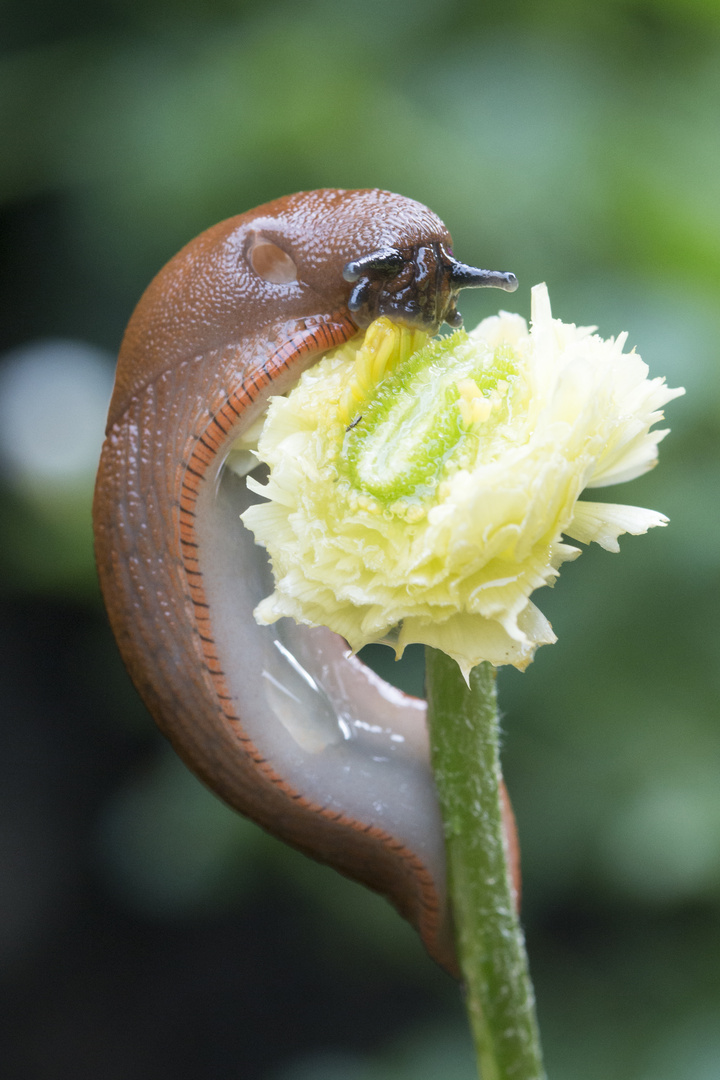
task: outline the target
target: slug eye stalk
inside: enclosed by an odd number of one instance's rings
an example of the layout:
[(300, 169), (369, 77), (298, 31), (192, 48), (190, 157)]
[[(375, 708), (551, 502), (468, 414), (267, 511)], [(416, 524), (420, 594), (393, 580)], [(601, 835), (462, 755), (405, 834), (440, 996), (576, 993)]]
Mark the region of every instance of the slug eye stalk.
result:
[(354, 283), (364, 274), (372, 273), (383, 274), (392, 274), (400, 270), (404, 261), (402, 253), (392, 248), (383, 248), (363, 257), (347, 263), (343, 270), (343, 277), (347, 282)]
[(459, 289), (466, 288), (473, 288), (492, 287), (501, 289), (508, 292), (515, 292), (518, 287), (517, 277), (512, 272), (498, 272), (478, 269), (451, 259), (450, 281), (453, 286)]

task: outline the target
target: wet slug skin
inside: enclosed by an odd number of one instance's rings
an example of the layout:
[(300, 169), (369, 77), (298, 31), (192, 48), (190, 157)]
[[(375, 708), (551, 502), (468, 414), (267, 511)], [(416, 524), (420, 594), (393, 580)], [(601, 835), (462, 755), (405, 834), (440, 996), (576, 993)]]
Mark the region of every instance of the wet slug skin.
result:
[(357, 353), (362, 332), (382, 319), (386, 336), (348, 383), (336, 411), (339, 444), (348, 436), (343, 483), (359, 485), (357, 498), (396, 504), (411, 516), (419, 493), (403, 494), (426, 467), (419, 458), (388, 469), (381, 441), (363, 418), (368, 395), (394, 365), (399, 369), (443, 323), (460, 324), (456, 303), (461, 288), (491, 286), (513, 291), (514, 275), (476, 269), (456, 260), (448, 230), (427, 207), (388, 191), (324, 189), (287, 196), (213, 226), (182, 249), (152, 281), (130, 320), (122, 343), (92, 512), (98, 571), (111, 624), (129, 672), (158, 724), (190, 767), (222, 798), (275, 835), (382, 893), (417, 927), (430, 954), (451, 971), (456, 967), (447, 906), (443, 837), (428, 756), (424, 703), (400, 693), (364, 667), (337, 633), (283, 619), (259, 626), (252, 613), (274, 589), (266, 556), (240, 518), (258, 497), (259, 476), (245, 475), (253, 459), (232, 451), (262, 415), (271, 396), (283, 394), (332, 350), (348, 345)]

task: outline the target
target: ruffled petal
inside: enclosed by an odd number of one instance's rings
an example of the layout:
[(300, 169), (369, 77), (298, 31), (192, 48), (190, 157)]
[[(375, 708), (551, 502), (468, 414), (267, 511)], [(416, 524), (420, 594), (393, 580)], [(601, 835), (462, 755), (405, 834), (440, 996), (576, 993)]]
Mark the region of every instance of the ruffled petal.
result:
[(479, 661), (478, 657), (496, 666), (510, 664), (522, 670), (532, 661), (536, 647), (543, 644), (554, 643), (556, 638), (548, 621), (532, 602), (527, 602), (518, 620), (522, 632), (514, 638), (496, 621), (467, 613), (457, 613), (442, 622), (413, 618), (405, 619), (398, 634), (397, 651), (399, 657), (409, 644), (420, 643), (439, 649), (456, 660), (467, 682), (472, 669)]
[(626, 532), (635, 535), (645, 534), (651, 527), (664, 526), (668, 523), (668, 518), (659, 512), (629, 505), (580, 501), (576, 505), (572, 520), (564, 530), (567, 535), (586, 544), (597, 542), (608, 551), (619, 552), (618, 537)]

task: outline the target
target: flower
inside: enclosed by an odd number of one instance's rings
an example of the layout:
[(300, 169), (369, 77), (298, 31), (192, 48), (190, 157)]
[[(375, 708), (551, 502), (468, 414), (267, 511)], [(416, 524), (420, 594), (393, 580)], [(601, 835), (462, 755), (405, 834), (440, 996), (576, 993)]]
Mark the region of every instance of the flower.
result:
[(627, 334), (605, 341), (592, 331), (553, 319), (545, 285), (533, 288), (531, 331), (522, 317), (504, 312), (484, 320), (475, 330), (432, 341), (380, 319), (360, 338), (334, 351), (304, 373), (294, 391), (271, 400), (256, 452), (271, 469), (266, 486), (249, 477), (250, 487), (268, 500), (245, 511), (243, 520), (272, 557), (275, 591), (258, 605), (254, 617), (266, 625), (286, 615), (309, 626), (325, 625), (344, 637), (355, 652), (369, 642), (386, 641), (399, 655), (410, 642), (426, 643), (455, 657), (465, 676), (480, 661), (526, 668), (537, 646), (557, 640), (547, 620), (529, 598), (537, 587), (553, 584), (562, 563), (581, 554), (562, 537), (618, 550), (618, 537), (668, 523), (661, 513), (632, 506), (578, 500), (583, 491), (639, 477), (657, 462), (657, 445), (667, 431), (651, 431), (665, 404), (684, 391), (669, 389), (662, 378), (648, 379), (648, 368), (635, 352), (623, 353)]

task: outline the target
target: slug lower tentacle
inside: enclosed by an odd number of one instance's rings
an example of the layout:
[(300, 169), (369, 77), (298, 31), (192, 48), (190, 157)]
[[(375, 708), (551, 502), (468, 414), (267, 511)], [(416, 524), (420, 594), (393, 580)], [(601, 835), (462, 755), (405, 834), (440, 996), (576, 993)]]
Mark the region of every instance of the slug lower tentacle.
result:
[[(322, 190), (282, 198), (211, 228), (182, 250), (156, 277), (140, 301), (123, 339), (95, 495), (94, 520), (98, 569), (111, 623), (129, 672), (157, 722), (190, 767), (227, 802), (297, 848), (386, 895), (418, 929), (430, 954), (450, 971), (457, 971), (446, 894), (442, 827), (429, 765), (424, 703), (389, 686), (352, 655), (344, 641), (328, 631), (298, 627), (286, 620), (267, 628), (256, 625), (252, 610), (271, 587), (265, 555), (238, 519), (252, 499), (243, 479), (224, 466), (232, 444), (263, 410), (270, 395), (284, 392), (322, 353), (348, 340), (380, 314), (434, 332), (444, 319), (457, 324), (456, 298), (459, 288), (487, 284), (513, 289), (514, 277), (473, 270), (453, 259), (451, 239), (441, 221), (424, 206), (389, 192)], [(514, 864), (517, 857), (509, 803), (506, 830)]]

